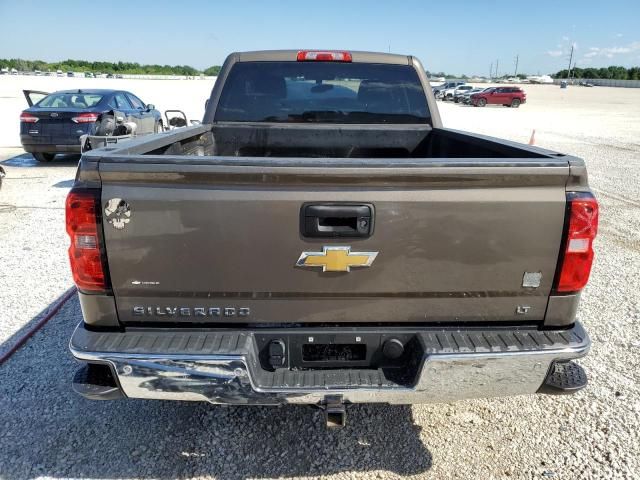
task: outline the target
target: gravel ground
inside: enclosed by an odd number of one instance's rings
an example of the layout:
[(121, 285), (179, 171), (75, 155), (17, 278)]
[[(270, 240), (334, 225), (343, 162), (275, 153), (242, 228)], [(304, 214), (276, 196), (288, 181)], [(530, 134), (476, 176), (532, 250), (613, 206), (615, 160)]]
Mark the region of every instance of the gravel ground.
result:
[[(591, 183), (599, 198), (602, 212), (595, 267), (578, 314), (592, 336), (592, 352), (581, 362), (590, 374), (590, 386), (578, 395), (563, 397), (532, 396), (409, 407), (349, 406), (348, 426), (340, 432), (326, 432), (318, 411), (300, 407), (268, 408), (211, 406), (204, 404), (136, 401), (118, 402), (91, 402), (75, 396), (68, 387), (75, 365), (67, 350), (67, 342), (81, 314), (75, 297), (23, 348), (0, 368), (0, 479), (44, 478), (401, 478), (640, 478), (640, 310), (637, 278), (640, 265), (640, 126), (640, 90), (571, 88), (566, 91), (528, 87), (529, 103), (517, 110), (498, 108), (476, 109), (440, 103), (445, 125), (527, 142), (534, 127), (538, 145), (582, 156), (588, 163)], [(74, 171), (73, 159), (49, 166), (37, 166), (24, 155), (2, 162), (9, 175), (0, 196), (1, 293), (0, 350), (8, 347), (17, 331), (30, 323), (71, 285), (65, 255), (62, 201)], [(17, 151), (0, 151), (0, 160), (15, 155)]]
[(26, 154), (20, 149), (0, 149), (0, 161), (7, 173), (0, 194), (0, 250), (1, 254), (0, 277), (0, 355), (14, 343), (11, 338), (30, 320), (72, 285), (66, 252), (68, 238), (65, 231), (64, 214), (65, 197), (73, 181), (77, 164), (77, 157), (61, 157), (51, 165), (39, 165), (30, 154)]

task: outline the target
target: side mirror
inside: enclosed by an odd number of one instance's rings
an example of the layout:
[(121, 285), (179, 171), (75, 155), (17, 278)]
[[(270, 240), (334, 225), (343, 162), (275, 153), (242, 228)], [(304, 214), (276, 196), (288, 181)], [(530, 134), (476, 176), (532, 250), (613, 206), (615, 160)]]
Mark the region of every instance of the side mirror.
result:
[(146, 106), (148, 111), (152, 110), (156, 110), (154, 109), (156, 108), (154, 104), (147, 104), (147, 106)]

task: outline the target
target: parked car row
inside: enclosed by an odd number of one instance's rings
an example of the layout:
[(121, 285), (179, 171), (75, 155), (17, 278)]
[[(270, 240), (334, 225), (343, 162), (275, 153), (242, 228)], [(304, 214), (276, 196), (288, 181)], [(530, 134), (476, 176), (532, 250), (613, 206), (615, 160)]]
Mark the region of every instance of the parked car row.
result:
[(475, 107), (483, 107), (487, 105), (502, 105), (508, 107), (518, 108), (521, 104), (526, 103), (526, 94), (521, 88), (512, 86), (498, 87), (477, 88), (462, 82), (449, 82), (433, 88), (436, 98), (445, 101), (452, 101), (456, 103), (471, 105)]
[[(8, 69), (7, 67), (0, 69), (0, 75), (15, 75), (38, 76), (46, 76), (69, 77), (76, 77), (77, 72), (69, 71), (65, 72), (61, 70), (53, 71), (42, 71), (38, 70), (30, 71), (19, 71), (14, 68)], [(120, 79), (124, 77), (120, 74), (107, 73), (95, 72), (97, 73), (89, 72), (83, 72), (82, 75), (85, 78), (116, 78)]]

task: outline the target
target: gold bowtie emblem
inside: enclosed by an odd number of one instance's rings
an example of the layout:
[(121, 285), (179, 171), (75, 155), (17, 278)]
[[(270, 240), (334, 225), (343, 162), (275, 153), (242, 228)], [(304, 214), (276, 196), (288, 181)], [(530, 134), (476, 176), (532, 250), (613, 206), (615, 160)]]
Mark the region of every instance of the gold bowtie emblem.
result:
[(347, 246), (340, 246), (332, 247), (324, 246), (322, 252), (303, 252), (295, 265), (302, 267), (322, 267), (323, 272), (350, 272), (351, 267), (369, 267), (373, 262), (379, 252), (351, 252), (351, 247)]

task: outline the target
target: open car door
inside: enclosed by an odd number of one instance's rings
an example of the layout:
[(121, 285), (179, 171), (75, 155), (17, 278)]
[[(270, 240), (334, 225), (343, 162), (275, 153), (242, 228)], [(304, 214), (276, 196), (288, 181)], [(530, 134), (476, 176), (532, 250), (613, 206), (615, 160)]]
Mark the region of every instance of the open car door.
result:
[(43, 98), (49, 94), (49, 92), (45, 92), (32, 90), (23, 90), (23, 93), (26, 99), (29, 106), (30, 107), (39, 102)]
[(175, 128), (186, 127), (189, 123), (192, 125), (197, 125), (201, 123), (200, 120), (193, 119), (188, 122), (186, 114), (180, 110), (166, 110), (165, 114), (167, 129), (170, 130)]

